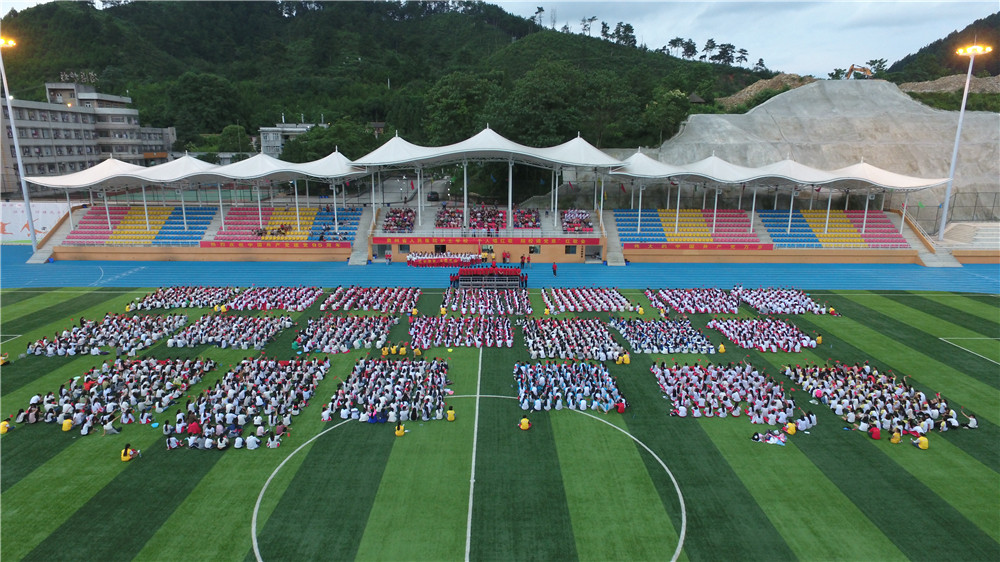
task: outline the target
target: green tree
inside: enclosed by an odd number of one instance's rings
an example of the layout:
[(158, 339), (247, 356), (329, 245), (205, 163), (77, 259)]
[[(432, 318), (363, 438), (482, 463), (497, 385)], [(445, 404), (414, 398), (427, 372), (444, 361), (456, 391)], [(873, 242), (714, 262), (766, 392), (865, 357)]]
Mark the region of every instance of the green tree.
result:
[(515, 82), (506, 97), (496, 97), (491, 100), (484, 112), (490, 125), (501, 134), (518, 142), (533, 146), (548, 146), (564, 142), (575, 135), (583, 116), (579, 103), (578, 86), (583, 80), (582, 73), (567, 61), (543, 61)]
[(356, 159), (372, 151), (391, 137), (388, 133), (376, 139), (373, 132), (364, 124), (346, 117), (336, 120), (327, 127), (316, 126), (286, 143), (279, 158), (289, 162), (306, 162), (321, 159), (338, 150), (349, 158)]
[(691, 39), (687, 39), (683, 44), (683, 57), (687, 59), (693, 59), (697, 55), (698, 51), (696, 43)]
[(470, 72), (454, 72), (443, 77), (429, 89), (425, 98), (424, 125), (428, 140), (433, 145), (449, 144), (465, 139), (482, 129), (485, 124), (482, 114), (489, 100), (498, 93), (498, 86), (493, 80)]
[(843, 79), (846, 75), (847, 69), (841, 68), (835, 68), (832, 72), (828, 73), (829, 79), (834, 80), (838, 80)]
[(702, 49), (702, 53), (707, 56), (711, 56), (717, 48), (716, 42), (713, 38), (709, 38)]
[(883, 78), (886, 72), (887, 68), (887, 60), (883, 58), (884, 59), (874, 59), (870, 60), (865, 63), (871, 70), (873, 74), (873, 78)]
[(680, 37), (675, 37), (668, 42), (667, 46), (674, 52), (674, 56), (678, 56), (682, 53), (684, 43), (684, 39)]
[(662, 84), (654, 89), (652, 98), (647, 102), (643, 115), (644, 122), (652, 129), (658, 132), (659, 144), (663, 143), (664, 133), (671, 135), (675, 132), (688, 113), (690, 103), (687, 95), (677, 89), (672, 89)]
[(618, 22), (614, 30), (611, 34), (611, 37), (616, 44), (636, 48), (637, 42), (633, 27), (630, 23)]
[(748, 62), (748, 51), (744, 48), (740, 48), (737, 52), (738, 56), (736, 58), (736, 62), (742, 66), (742, 64)]
[(245, 109), (236, 89), (227, 79), (214, 74), (189, 72), (182, 75), (169, 92), (168, 110), (178, 130), (178, 136), (211, 131), (220, 131), (228, 124), (238, 121), (246, 121)]
[(581, 133), (588, 138), (598, 147), (620, 145), (627, 133), (639, 127), (639, 101), (631, 89), (622, 87), (620, 80), (610, 71), (583, 72), (579, 88), (588, 93), (582, 101), (580, 111), (582, 116)]
[(218, 140), (218, 150), (221, 152), (233, 152), (237, 153), (254, 151), (252, 140), (242, 125), (228, 125), (222, 131)]

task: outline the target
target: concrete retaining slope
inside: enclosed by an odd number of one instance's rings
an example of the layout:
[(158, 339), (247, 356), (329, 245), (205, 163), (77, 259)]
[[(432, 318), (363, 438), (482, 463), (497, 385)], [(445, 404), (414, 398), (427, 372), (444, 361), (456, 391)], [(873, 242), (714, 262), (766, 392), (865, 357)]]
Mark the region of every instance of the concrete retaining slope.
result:
[[(664, 143), (655, 157), (667, 163), (690, 163), (713, 155), (740, 165), (759, 166), (789, 158), (820, 169), (835, 169), (863, 161), (896, 173), (928, 178), (947, 178), (959, 112), (936, 110), (915, 101), (893, 84), (882, 80), (821, 80), (781, 94), (742, 115), (692, 114), (680, 134)], [(1000, 191), (1000, 114), (966, 111), (955, 185), (956, 193), (969, 192)], [(936, 206), (943, 200), (944, 186), (911, 195), (910, 206), (922, 201), (927, 207)], [(958, 208), (952, 220), (966, 220), (972, 218), (958, 216)]]

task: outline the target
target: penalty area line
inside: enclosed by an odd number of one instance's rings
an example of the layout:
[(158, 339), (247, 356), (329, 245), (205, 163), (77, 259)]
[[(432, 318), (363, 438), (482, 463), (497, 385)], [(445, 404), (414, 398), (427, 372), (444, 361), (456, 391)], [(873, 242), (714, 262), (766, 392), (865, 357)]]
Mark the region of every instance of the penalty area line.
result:
[[(980, 354), (976, 353), (945, 338), (941, 337), (940, 336), (939, 340), (943, 341), (960, 349), (990, 362), (997, 365), (1000, 365), (1000, 363), (992, 359), (986, 357)], [(950, 338), (953, 339), (984, 340), (994, 339), (996, 338)]]

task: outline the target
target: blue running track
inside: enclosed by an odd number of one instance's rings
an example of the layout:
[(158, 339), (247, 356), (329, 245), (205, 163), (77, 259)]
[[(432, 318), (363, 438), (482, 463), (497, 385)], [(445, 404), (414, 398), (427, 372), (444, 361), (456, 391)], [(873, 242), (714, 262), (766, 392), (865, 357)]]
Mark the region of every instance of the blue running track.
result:
[[(529, 287), (611, 287), (641, 289), (649, 287), (712, 287), (729, 288), (738, 283), (748, 287), (785, 286), (814, 290), (932, 290), (999, 294), (1000, 290), (1000, 267), (993, 265), (968, 265), (958, 268), (931, 268), (910, 264), (631, 264), (625, 267), (608, 267), (600, 265), (558, 264), (558, 278), (552, 275), (551, 263), (535, 263), (527, 270)], [(415, 268), (396, 263), (390, 266), (380, 263), (363, 266), (349, 266), (344, 262), (178, 262), (63, 261), (43, 264), (25, 264), (31, 253), (28, 246), (6, 245), (0, 247), (0, 288), (75, 287), (155, 287), (167, 285), (224, 285), (243, 286), (312, 285), (330, 287), (339, 285), (445, 287), (454, 268)]]

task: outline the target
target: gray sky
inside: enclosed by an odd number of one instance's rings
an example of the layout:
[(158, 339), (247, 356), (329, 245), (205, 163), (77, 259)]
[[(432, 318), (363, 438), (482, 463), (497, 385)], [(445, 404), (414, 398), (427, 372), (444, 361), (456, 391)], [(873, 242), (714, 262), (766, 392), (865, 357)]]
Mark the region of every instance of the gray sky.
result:
[[(601, 20), (613, 27), (620, 21), (632, 24), (639, 42), (655, 50), (677, 36), (694, 40), (700, 50), (708, 38), (748, 50), (751, 64), (762, 58), (770, 69), (823, 78), (835, 68), (844, 68), (873, 59), (884, 58), (890, 64), (932, 42), (1000, 10), (1000, 0), (938, 2), (917, 0), (869, 2), (844, 0), (821, 2), (787, 0), (771, 2), (736, 1), (596, 1), (556, 2), (534, 0), (494, 2), (509, 12), (524, 17), (532, 17), (539, 6), (544, 7), (543, 24), (551, 28), (553, 13), (557, 29), (568, 23), (574, 33), (581, 33), (581, 18), (597, 16), (591, 35), (599, 37)], [(40, 0), (0, 0), (0, 14), (5, 14), (12, 8), (20, 10), (38, 4)]]
[(613, 28), (620, 21), (632, 24), (638, 41), (654, 50), (677, 36), (694, 40), (700, 50), (708, 38), (747, 49), (751, 63), (762, 57), (769, 69), (824, 78), (835, 68), (844, 68), (873, 59), (884, 58), (890, 64), (932, 42), (1000, 10), (998, 0), (933, 2), (927, 1), (885, 1), (879, 2), (845, 1), (814, 2), (802, 1), (755, 2), (749, 1), (710, 2), (702, 1), (674, 1), (618, 2), (602, 1), (552, 2), (535, 0), (496, 2), (508, 12), (524, 17), (532, 17), (539, 6), (545, 9), (543, 24), (550, 28), (554, 12), (557, 30), (567, 23), (575, 34), (581, 32), (580, 19), (597, 16), (591, 35), (600, 36), (600, 21), (606, 21)]

